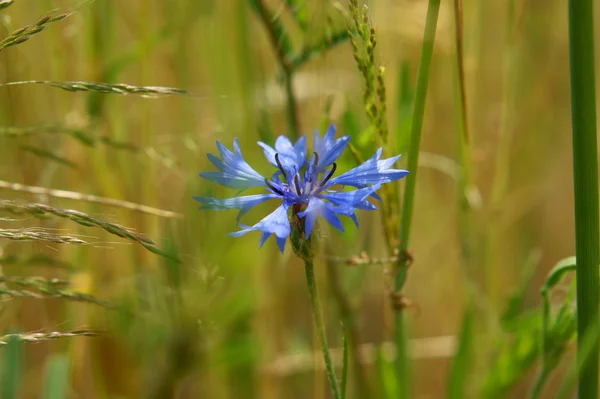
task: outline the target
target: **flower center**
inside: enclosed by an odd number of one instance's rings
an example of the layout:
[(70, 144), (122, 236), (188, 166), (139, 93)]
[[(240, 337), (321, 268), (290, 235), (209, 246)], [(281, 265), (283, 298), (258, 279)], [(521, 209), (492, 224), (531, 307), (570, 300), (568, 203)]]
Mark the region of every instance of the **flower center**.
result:
[(320, 173), (326, 171), (320, 171), (318, 165), (319, 161), (319, 157), (318, 153), (314, 152), (314, 159), (312, 164), (308, 165), (302, 181), (299, 172), (300, 171), (285, 169), (281, 161), (279, 153), (275, 153), (275, 162), (284, 179), (285, 183), (278, 180), (271, 181), (265, 178), (265, 183), (272, 191), (281, 196), (285, 196), (286, 193), (296, 194), (299, 198), (305, 195), (316, 195), (333, 176), (337, 168), (337, 164), (333, 162), (331, 168), (322, 180), (318, 182), (318, 177)]

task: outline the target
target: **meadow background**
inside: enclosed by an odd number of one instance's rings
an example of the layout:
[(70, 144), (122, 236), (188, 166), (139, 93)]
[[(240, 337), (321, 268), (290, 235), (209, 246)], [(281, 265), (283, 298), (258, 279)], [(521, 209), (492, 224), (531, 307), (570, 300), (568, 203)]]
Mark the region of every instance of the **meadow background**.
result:
[[(97, 85), (73, 92), (74, 83), (0, 86), (0, 231), (0, 264), (3, 273), (0, 321), (1, 333), (51, 333), (98, 334), (20, 343), (8, 338), (0, 353), (2, 398), (330, 398), (310, 311), (302, 263), (288, 248), (282, 256), (271, 239), (259, 250), (257, 233), (234, 239), (225, 234), (236, 230), (234, 211), (200, 211), (192, 195), (231, 196), (236, 192), (200, 179), (198, 172), (213, 170), (205, 155), (216, 152), (216, 139), (229, 147), (238, 136), (246, 160), (262, 174), (270, 169), (255, 141), (273, 142), (277, 135), (290, 133), (289, 113), (280, 66), (268, 32), (249, 0), (100, 0), (82, 4), (65, 0), (19, 0), (0, 11), (2, 38), (46, 16), (75, 11), (65, 19), (46, 24), (27, 41), (0, 50), (0, 81), (83, 81), (180, 88), (192, 94), (144, 96), (100, 91)], [(526, 397), (538, 370), (541, 303), (540, 288), (554, 263), (574, 254), (574, 236), (566, 2), (482, 0), (464, 3), (462, 27), (466, 114), (461, 114), (453, 2), (442, 2), (433, 52), (409, 250), (414, 258), (401, 297), (393, 289), (394, 266), (371, 260), (394, 256), (386, 248), (379, 211), (359, 213), (360, 229), (348, 224), (344, 235), (325, 229), (327, 243), (315, 267), (331, 344), (341, 354), (340, 304), (350, 306), (359, 349), (363, 357), (349, 367), (348, 397), (362, 397), (360, 383), (374, 397), (399, 397), (401, 391), (413, 398)], [(298, 131), (312, 140), (313, 128), (323, 132), (331, 121), (367, 157), (377, 147), (363, 101), (365, 87), (346, 31), (352, 20), (346, 1), (265, 1), (289, 36), (292, 52), (312, 51), (294, 69), (293, 82)], [(375, 0), (368, 3), (368, 23), (376, 29), (375, 64), (384, 66), (389, 137), (388, 153), (406, 153), (427, 4), (421, 0)], [(394, 315), (403, 311), (408, 335), (410, 387), (401, 388), (392, 374)], [(572, 362), (572, 316), (556, 344), (561, 364), (538, 397), (553, 397)], [(133, 202), (172, 212), (156, 215), (45, 190), (31, 190), (27, 185)], [(82, 212), (105, 224), (86, 226), (26, 204), (32, 203)], [(572, 315), (569, 283), (561, 283), (552, 292), (553, 305)], [(155, 242), (151, 245), (135, 236), (119, 238), (108, 222), (124, 226)], [(244, 223), (253, 224), (274, 207), (267, 202), (245, 216)], [(86, 242), (79, 245), (42, 240), (31, 231)], [(357, 163), (349, 152), (341, 159), (338, 170), (347, 170)], [(371, 258), (362, 265), (346, 264), (363, 251)], [(397, 165), (406, 168), (406, 156)]]

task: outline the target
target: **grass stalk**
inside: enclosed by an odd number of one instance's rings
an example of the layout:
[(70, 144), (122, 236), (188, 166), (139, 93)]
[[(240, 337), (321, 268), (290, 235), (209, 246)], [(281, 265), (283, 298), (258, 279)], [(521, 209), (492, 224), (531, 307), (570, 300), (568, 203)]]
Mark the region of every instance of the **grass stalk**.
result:
[(343, 341), (343, 361), (342, 366), (341, 389), (341, 399), (345, 399), (346, 397), (347, 384), (348, 364), (349, 364), (348, 359), (349, 346), (345, 331), (344, 330)]
[(538, 398), (542, 391), (543, 386), (546, 381), (549, 374), (549, 370), (548, 369), (544, 367), (537, 376), (534, 384), (532, 389), (529, 394), (528, 398), (530, 399), (534, 399)]
[(330, 354), (322, 316), (322, 309), (318, 295), (314, 272), (313, 260), (305, 260), (305, 270), (307, 283), (313, 316), (325, 363), (327, 374), (331, 387), (334, 399), (341, 399), (341, 395)]
[[(593, 5), (593, 0), (570, 0), (568, 4), (570, 76), (571, 85), (572, 136), (575, 212), (575, 234), (577, 286), (577, 313), (578, 359), (582, 357), (583, 339), (591, 331), (595, 330), (598, 323), (599, 297), (599, 215), (597, 142), (595, 100)], [(598, 376), (599, 372), (598, 340), (593, 343), (591, 354), (579, 372), (578, 379), (578, 394), (580, 398), (593, 399), (598, 398)]]
[(297, 108), (298, 108), (293, 85), (293, 75), (294, 69), (285, 50), (286, 45), (282, 42), (282, 38), (278, 33), (278, 28), (275, 24), (275, 19), (273, 14), (261, 0), (251, 0), (251, 4), (257, 12), (260, 18), (262, 23), (267, 31), (271, 44), (273, 48), (282, 73), (283, 85), (286, 94), (287, 108), (287, 119), (289, 126), (289, 135), (294, 140), (299, 137), (299, 118)]
[(18, 183), (14, 183), (0, 180), (0, 189), (4, 189), (32, 194), (73, 200), (94, 203), (106, 206), (116, 207), (138, 212), (162, 217), (182, 219), (184, 215), (177, 213), (144, 205), (112, 198), (108, 198), (82, 193), (64, 190), (52, 189), (35, 186), (29, 186)]
[[(400, 254), (405, 254), (408, 248), (410, 235), (416, 185), (418, 161), (428, 84), (440, 6), (440, 0), (429, 0), (422, 47), (418, 71), (409, 149), (408, 154), (408, 168), (410, 172), (406, 179), (404, 199), (402, 203), (398, 249)], [(398, 355), (396, 361), (397, 376), (400, 389), (400, 398), (407, 398), (409, 394), (408, 359), (406, 351), (406, 334), (402, 312), (397, 312), (395, 317), (396, 331), (396, 342), (398, 350)], [(407, 256), (400, 256), (397, 266), (394, 288), (396, 292), (400, 292), (405, 282), (409, 260)]]
[(330, 289), (338, 308), (338, 312), (344, 329), (344, 364), (347, 364), (347, 353), (346, 346), (351, 347), (352, 355), (351, 357), (354, 374), (354, 381), (360, 397), (370, 397), (371, 393), (368, 373), (361, 361), (359, 350), (360, 339), (352, 306), (340, 283), (341, 280), (337, 269), (338, 265), (334, 264), (334, 260), (327, 258), (326, 264)]

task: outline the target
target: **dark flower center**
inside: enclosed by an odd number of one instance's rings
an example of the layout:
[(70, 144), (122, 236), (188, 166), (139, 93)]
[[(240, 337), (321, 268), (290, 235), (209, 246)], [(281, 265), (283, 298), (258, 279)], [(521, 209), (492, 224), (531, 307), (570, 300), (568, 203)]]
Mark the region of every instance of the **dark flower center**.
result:
[[(293, 190), (299, 197), (306, 193), (310, 194), (314, 194), (328, 182), (332, 178), (337, 168), (337, 164), (332, 162), (332, 167), (327, 174), (321, 181), (317, 183), (317, 179), (319, 174), (318, 165), (319, 161), (319, 157), (318, 153), (314, 152), (314, 159), (313, 164), (309, 166), (309, 173), (305, 177), (304, 185), (301, 182), (299, 172), (296, 172), (293, 177), (289, 176), (280, 159), (279, 153), (275, 153), (275, 161), (280, 172), (287, 183), (287, 189), (284, 191), (289, 191)], [(267, 179), (265, 179), (265, 183), (272, 191), (281, 196), (284, 196), (284, 192), (281, 188), (276, 187), (275, 184)]]

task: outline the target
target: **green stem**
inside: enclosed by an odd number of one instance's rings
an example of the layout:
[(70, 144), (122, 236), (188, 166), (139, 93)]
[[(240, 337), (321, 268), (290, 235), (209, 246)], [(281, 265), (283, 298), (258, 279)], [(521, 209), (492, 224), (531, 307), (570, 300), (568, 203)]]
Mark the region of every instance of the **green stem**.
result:
[(547, 379), (548, 375), (549, 375), (549, 371), (546, 367), (542, 367), (541, 371), (540, 372), (537, 376), (533, 387), (529, 394), (528, 398), (530, 399), (534, 399), (538, 398), (542, 391), (542, 388)]
[(283, 44), (280, 42), (281, 38), (278, 34), (278, 30), (275, 24), (275, 18), (262, 0), (251, 0), (250, 4), (256, 11), (266, 29), (272, 46), (275, 52), (276, 57), (282, 71), (283, 85), (286, 95), (287, 109), (286, 111), (289, 128), (289, 136), (294, 140), (299, 137), (299, 126), (298, 107), (293, 85), (293, 78), (294, 68), (290, 61)]
[(334, 398), (337, 399), (341, 399), (341, 396), (330, 355), (322, 317), (322, 313), (315, 280), (314, 269), (312, 260), (305, 260), (305, 270), (308, 288), (314, 320), (321, 346), (327, 371), (327, 375), (330, 383)]
[(369, 382), (369, 375), (361, 362), (358, 348), (360, 339), (355, 320), (353, 309), (340, 283), (340, 279), (337, 267), (331, 258), (326, 261), (330, 291), (337, 304), (338, 312), (344, 328), (344, 340), (352, 350), (352, 357), (355, 385), (360, 397), (368, 398), (372, 395)]
[[(583, 340), (587, 332), (595, 329), (598, 322), (599, 288), (599, 227), (598, 172), (596, 125), (594, 59), (593, 0), (570, 0), (568, 4), (569, 16), (569, 48), (571, 91), (572, 130), (575, 209), (575, 241), (576, 245), (578, 358), (582, 356)], [(593, 399), (598, 398), (598, 341), (593, 344), (590, 357), (580, 370), (578, 378), (578, 394), (580, 398)]]
[[(408, 263), (408, 257), (403, 255), (407, 252), (409, 242), (416, 185), (418, 160), (428, 84), (440, 4), (440, 0), (429, 0), (421, 55), (419, 63), (409, 149), (408, 156), (408, 168), (410, 172), (406, 179), (404, 200), (401, 212), (399, 239), (399, 259), (395, 281), (395, 291), (400, 292), (405, 282)], [(404, 398), (409, 396), (408, 359), (406, 352), (406, 334), (404, 330), (403, 312), (396, 312), (396, 342), (398, 354), (396, 362), (398, 383), (401, 391), (399, 397)]]
[(348, 356), (349, 348), (348, 341), (346, 337), (346, 332), (344, 327), (343, 344), (343, 362), (342, 366), (341, 389), (341, 399), (345, 399), (346, 397), (347, 380), (348, 368)]

